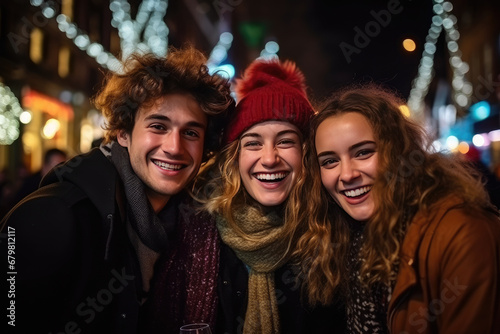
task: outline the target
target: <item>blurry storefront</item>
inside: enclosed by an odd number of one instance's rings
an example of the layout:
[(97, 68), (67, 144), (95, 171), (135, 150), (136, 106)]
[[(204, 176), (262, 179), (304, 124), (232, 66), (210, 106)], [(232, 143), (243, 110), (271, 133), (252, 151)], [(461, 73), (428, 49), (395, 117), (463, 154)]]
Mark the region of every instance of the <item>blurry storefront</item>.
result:
[(72, 123), (74, 119), (74, 112), (71, 106), (56, 99), (33, 90), (28, 89), (23, 93), (22, 102), (23, 109), (27, 111), (31, 114), (31, 120), (24, 127), (22, 138), (22, 142), (24, 154), (24, 165), (33, 172), (40, 169), (41, 165), (43, 152), (51, 148), (58, 148), (66, 151), (68, 147), (71, 147), (70, 129), (73, 128)]
[[(119, 58), (131, 52), (149, 50), (160, 55), (169, 46), (180, 47), (188, 42), (201, 50), (209, 50), (217, 44), (222, 28), (215, 8), (210, 7), (208, 1), (204, 1), (211, 14), (207, 21), (207, 11), (197, 10), (192, 1), (158, 1), (142, 7), (142, 1), (122, 2), (95, 1), (69, 0), (65, 1), (10, 1), (0, 6), (0, 98), (0, 184), (3, 171), (15, 176), (19, 168), (27, 168), (32, 172), (40, 167), (44, 153), (51, 148), (63, 149), (71, 156), (86, 152), (96, 145), (103, 136), (103, 116), (92, 104), (91, 98), (99, 91), (106, 75), (119, 69)], [(143, 14), (150, 18), (140, 24), (133, 23)], [(12, 99), (16, 102), (15, 113), (9, 104)], [(134, 38), (121, 38), (132, 33), (136, 34)]]
[(473, 123), (473, 132), (474, 134), (472, 140), (473, 144), (482, 150), (482, 159), (493, 171), (500, 167), (500, 105), (493, 105), (487, 114), (484, 115), (485, 117)]
[(474, 104), (469, 108), (466, 116), (457, 119), (456, 115), (456, 111), (452, 105), (443, 106), (439, 108), (437, 120), (439, 127), (439, 138), (435, 143), (435, 148), (442, 151), (459, 154), (467, 156), (472, 149), (478, 154), (477, 158), (481, 160), (492, 171), (500, 166), (500, 119), (499, 104), (491, 104), (486, 101), (481, 101)]

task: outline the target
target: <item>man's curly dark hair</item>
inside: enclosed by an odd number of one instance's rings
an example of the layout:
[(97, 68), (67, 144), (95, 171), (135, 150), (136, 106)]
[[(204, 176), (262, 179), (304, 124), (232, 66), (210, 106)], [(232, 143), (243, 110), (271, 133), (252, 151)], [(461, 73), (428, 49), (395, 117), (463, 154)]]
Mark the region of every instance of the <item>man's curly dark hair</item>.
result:
[(201, 109), (207, 114), (208, 123), (205, 140), (203, 161), (207, 161), (213, 153), (219, 151), (223, 131), (227, 122), (227, 116), (234, 107), (235, 103), (231, 95), (229, 80), (216, 74), (211, 75), (206, 65), (207, 59), (202, 53), (191, 46), (180, 49), (170, 48), (167, 57), (160, 57), (153, 54), (133, 55), (125, 61), (123, 73), (110, 73), (106, 79), (106, 83), (94, 99), (95, 106), (102, 111), (107, 120), (105, 142), (114, 141), (121, 130), (131, 133), (134, 126), (136, 113), (142, 107), (150, 107), (160, 98), (171, 93), (182, 92), (191, 94), (199, 104)]

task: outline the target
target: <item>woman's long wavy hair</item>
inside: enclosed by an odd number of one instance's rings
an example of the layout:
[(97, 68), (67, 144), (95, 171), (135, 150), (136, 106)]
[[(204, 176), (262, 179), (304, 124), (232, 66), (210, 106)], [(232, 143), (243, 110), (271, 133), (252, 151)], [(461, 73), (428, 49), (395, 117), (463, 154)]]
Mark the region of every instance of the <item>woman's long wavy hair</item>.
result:
[(346, 263), (350, 241), (348, 222), (350, 218), (332, 199), (322, 185), (315, 143), (316, 130), (323, 121), (331, 117), (350, 112), (356, 112), (366, 117), (372, 128), (377, 146), (378, 158), (377, 176), (371, 191), (376, 209), (365, 229), (365, 241), (359, 255), (361, 259), (360, 277), (363, 285), (368, 288), (376, 284), (391, 284), (396, 278), (400, 249), (409, 223), (417, 211), (427, 211), (440, 199), (450, 195), (459, 196), (463, 201), (465, 207), (472, 210), (490, 208), (489, 199), (479, 175), (461, 160), (430, 151), (430, 141), (421, 127), (403, 115), (399, 108), (402, 102), (391, 92), (373, 84), (347, 88), (331, 96), (321, 107), (311, 123), (311, 134), (307, 144), (305, 166), (309, 172), (301, 192), (308, 200), (305, 214), (309, 216), (309, 228), (301, 235), (295, 254), (301, 259), (303, 276), (307, 283), (307, 293), (309, 302), (327, 304), (331, 301), (336, 292), (346, 293), (348, 274)]

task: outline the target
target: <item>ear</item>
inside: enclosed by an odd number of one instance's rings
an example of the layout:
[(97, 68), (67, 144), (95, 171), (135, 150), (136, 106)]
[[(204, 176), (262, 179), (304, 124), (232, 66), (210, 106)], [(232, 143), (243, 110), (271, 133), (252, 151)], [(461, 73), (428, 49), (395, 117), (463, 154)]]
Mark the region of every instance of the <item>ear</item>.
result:
[(117, 136), (117, 140), (119, 144), (123, 147), (128, 147), (129, 145), (130, 139), (130, 135), (124, 130), (120, 130)]

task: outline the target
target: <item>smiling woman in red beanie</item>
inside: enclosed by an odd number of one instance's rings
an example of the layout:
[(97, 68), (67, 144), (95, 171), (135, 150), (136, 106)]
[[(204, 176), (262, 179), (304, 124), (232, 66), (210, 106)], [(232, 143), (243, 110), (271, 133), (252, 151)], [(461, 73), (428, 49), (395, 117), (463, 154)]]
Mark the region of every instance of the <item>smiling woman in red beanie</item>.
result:
[(222, 241), (220, 258), (218, 287), (219, 305), (216, 333), (298, 333), (331, 332), (343, 329), (343, 313), (333, 307), (311, 310), (301, 304), (301, 288), (290, 260), (294, 236), (302, 228), (297, 213), (301, 206), (302, 199), (297, 196), (295, 189), (304, 180), (303, 146), (313, 109), (307, 97), (304, 76), (293, 62), (255, 60), (245, 71), (243, 77), (235, 82), (238, 103), (225, 134), (225, 146), (213, 165), (205, 171), (205, 208), (216, 217), (216, 222)]

